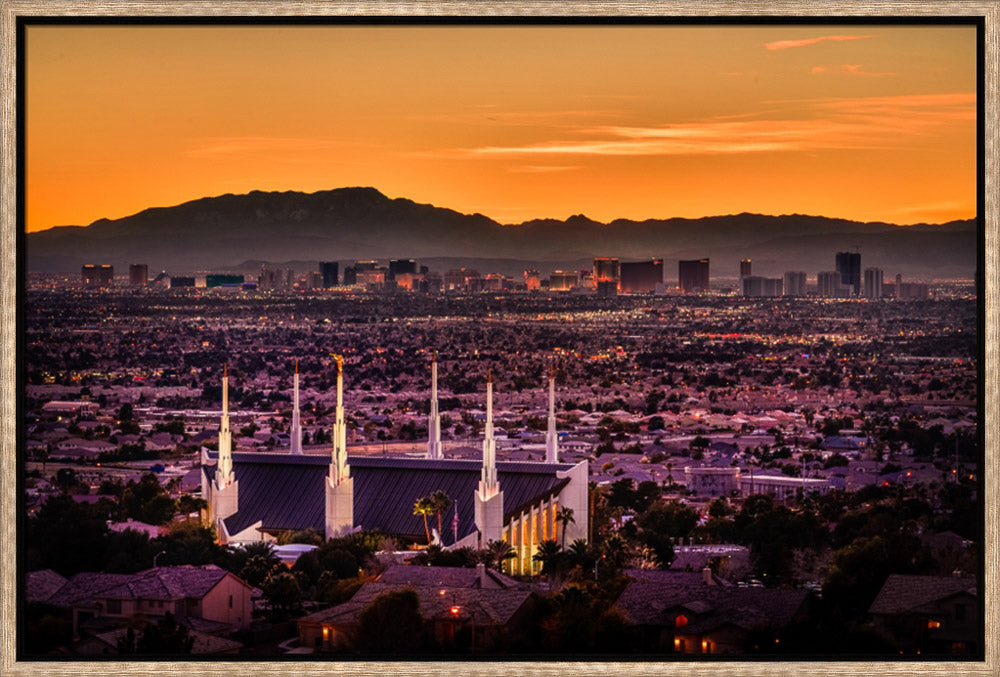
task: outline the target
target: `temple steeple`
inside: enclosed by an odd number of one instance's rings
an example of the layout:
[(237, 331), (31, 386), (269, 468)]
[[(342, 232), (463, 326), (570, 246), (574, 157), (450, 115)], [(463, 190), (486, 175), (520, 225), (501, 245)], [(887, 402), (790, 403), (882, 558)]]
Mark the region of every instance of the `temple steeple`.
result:
[(438, 406), (437, 365), (437, 352), (434, 351), (432, 366), (432, 380), (431, 389), (430, 410), (428, 420), (428, 445), (427, 458), (434, 460), (442, 459), (441, 441), (440, 418)]
[(503, 496), (497, 475), (492, 404), (492, 385), (491, 372), (488, 371), (486, 414), (483, 447), (483, 459), (481, 477), (475, 496), (475, 523), (479, 533), (480, 547), (484, 547), (489, 541), (498, 541), (502, 538), (503, 524)]
[(334, 355), (338, 366), (337, 389), (337, 401), (335, 413), (335, 421), (333, 431), (333, 448), (332, 452), (329, 477), (332, 484), (337, 485), (350, 476), (350, 469), (347, 461), (346, 438), (346, 427), (343, 403), (343, 370), (344, 360), (342, 355)]
[(551, 368), (549, 383), (549, 400), (548, 423), (546, 435), (546, 463), (558, 463), (558, 436), (556, 428), (555, 407), (555, 390), (554, 363)]
[(337, 390), (337, 401), (333, 434), (333, 448), (325, 490), (325, 534), (328, 539), (349, 533), (354, 527), (354, 512), (353, 479), (350, 475), (350, 468), (347, 461), (346, 438), (346, 426), (343, 403), (343, 355), (334, 355), (338, 367)]
[(218, 462), (216, 472), (216, 485), (220, 490), (233, 483), (233, 476), (231, 434), (228, 412), (228, 367), (224, 364), (224, 372), (222, 380), (222, 411), (218, 439)]
[(483, 452), (483, 461), (480, 486), (480, 491), (486, 495), (493, 495), (498, 489), (498, 484), (496, 470), (495, 445), (492, 404), (492, 387), (491, 372), (488, 371), (486, 410), (486, 418), (484, 431)]
[[(222, 410), (218, 438), (218, 456), (214, 474), (209, 481), (208, 475), (203, 473), (202, 492), (208, 504), (207, 508), (210, 524), (215, 528), (221, 542), (226, 543), (229, 535), (222, 521), (239, 510), (238, 483), (235, 476), (232, 454), (232, 441), (228, 410), (228, 366), (224, 365), (222, 384)], [(203, 463), (207, 462), (209, 456), (203, 455)]]
[(290, 453), (294, 455), (302, 455), (302, 432), (300, 419), (299, 402), (299, 380), (298, 363), (296, 359), (294, 370), (293, 393), (293, 404), (292, 417), (290, 429)]

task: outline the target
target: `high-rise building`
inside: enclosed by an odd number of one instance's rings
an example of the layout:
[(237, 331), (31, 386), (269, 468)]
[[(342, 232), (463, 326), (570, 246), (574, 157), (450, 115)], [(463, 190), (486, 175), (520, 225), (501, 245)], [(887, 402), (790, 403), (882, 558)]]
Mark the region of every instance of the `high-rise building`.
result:
[(322, 277), (322, 286), (325, 288), (332, 288), (338, 285), (339, 266), (338, 262), (319, 262), (319, 272)]
[(612, 258), (602, 257), (594, 259), (592, 280), (595, 290), (599, 287), (601, 283), (613, 283), (616, 289), (620, 280), (620, 262), (618, 258)]
[(786, 296), (806, 296), (806, 273), (801, 271), (790, 271), (783, 274), (783, 294)]
[(539, 271), (533, 269), (531, 270), (524, 270), (524, 280), (527, 290), (530, 291), (539, 290), (541, 287), (541, 280)]
[(854, 295), (859, 295), (861, 291), (861, 253), (843, 252), (836, 253), (836, 270), (841, 276), (841, 284), (852, 288)]
[(146, 286), (148, 283), (148, 264), (131, 264), (129, 267), (129, 281), (131, 286)]
[(848, 285), (844, 285), (841, 281), (841, 274), (837, 271), (822, 271), (817, 274), (817, 288), (819, 296), (839, 298), (849, 296), (853, 288)]
[(244, 276), (241, 274), (206, 274), (206, 288), (212, 288), (222, 286), (241, 286), (244, 281)]
[(783, 288), (783, 280), (780, 278), (765, 278), (761, 276), (748, 276), (741, 279), (743, 296), (748, 297), (768, 297), (781, 296)]
[(864, 270), (864, 297), (868, 299), (878, 299), (882, 298), (883, 292), (883, 270), (876, 268), (868, 268)]
[(678, 262), (679, 278), (679, 286), (682, 292), (687, 293), (699, 291), (705, 291), (709, 289), (709, 258), (704, 258), (697, 260), (681, 260)]
[(178, 288), (191, 287), (191, 288), (195, 287), (195, 278), (192, 276), (172, 276), (170, 279), (170, 289)]
[(624, 262), (620, 264), (620, 290), (626, 293), (655, 292), (657, 284), (663, 283), (663, 259), (653, 259), (648, 261), (634, 262)]
[(745, 259), (740, 261), (740, 277), (748, 277), (752, 275), (752, 259)]
[(258, 279), (258, 288), (262, 291), (285, 291), (293, 288), (295, 281), (295, 277), (294, 270), (290, 268), (286, 269), (271, 268), (265, 264), (262, 266), (260, 275)]
[(549, 291), (568, 291), (577, 286), (577, 273), (569, 271), (554, 270), (549, 278)]
[(92, 287), (107, 287), (111, 286), (113, 282), (114, 272), (113, 266), (106, 264), (84, 264), (81, 271), (82, 282), (85, 286)]
[(394, 259), (389, 262), (387, 279), (395, 279), (396, 275), (405, 273), (416, 274), (417, 270), (417, 266), (414, 260), (410, 259)]

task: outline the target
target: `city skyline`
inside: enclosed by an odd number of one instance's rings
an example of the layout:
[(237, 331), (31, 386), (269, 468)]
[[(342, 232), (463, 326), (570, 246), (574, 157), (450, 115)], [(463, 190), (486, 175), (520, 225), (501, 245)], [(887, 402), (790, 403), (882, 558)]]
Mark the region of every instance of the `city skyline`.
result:
[(80, 225), (209, 195), (264, 190), (317, 190), (360, 184), (509, 223), (581, 212), (597, 220), (743, 213), (801, 213), (893, 223), (939, 222), (976, 216), (976, 43), (974, 26), (797, 25), (773, 26), (119, 26), (30, 26), (26, 43), (26, 227), (29, 232), (57, 225)]

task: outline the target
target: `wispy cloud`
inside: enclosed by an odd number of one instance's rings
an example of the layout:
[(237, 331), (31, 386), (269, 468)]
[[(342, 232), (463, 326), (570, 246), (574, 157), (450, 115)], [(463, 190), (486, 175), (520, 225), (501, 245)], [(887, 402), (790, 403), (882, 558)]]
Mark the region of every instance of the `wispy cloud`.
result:
[(873, 35), (830, 35), (793, 40), (786, 40), (764, 43), (765, 48), (770, 51), (775, 51), (811, 45), (826, 41), (844, 41), (871, 38)]
[(843, 73), (866, 77), (883, 77), (896, 75), (896, 72), (882, 72), (868, 71), (864, 70), (863, 66), (858, 64), (845, 64), (835, 67), (829, 67), (821, 65), (813, 66), (810, 72), (814, 74), (835, 73)]
[[(528, 144), (503, 146), (493, 145), (457, 150), (458, 154), (469, 157), (604, 156), (681, 155), (808, 151), (827, 149), (884, 148), (897, 144), (903, 137), (931, 133), (945, 126), (975, 120), (975, 95), (971, 93), (818, 99), (798, 102), (799, 116), (776, 119), (730, 119), (716, 118), (655, 126), (602, 125), (575, 128), (571, 136)], [(551, 168), (555, 165), (526, 165)]]
[(578, 170), (583, 166), (576, 165), (519, 165), (508, 168), (508, 172), (519, 173), (549, 173)]
[(474, 111), (411, 116), (411, 119), (456, 124), (492, 125), (516, 127), (525, 126), (569, 127), (597, 119), (612, 119), (624, 116), (624, 111), (617, 109), (582, 109), (505, 111), (489, 105), (478, 105)]

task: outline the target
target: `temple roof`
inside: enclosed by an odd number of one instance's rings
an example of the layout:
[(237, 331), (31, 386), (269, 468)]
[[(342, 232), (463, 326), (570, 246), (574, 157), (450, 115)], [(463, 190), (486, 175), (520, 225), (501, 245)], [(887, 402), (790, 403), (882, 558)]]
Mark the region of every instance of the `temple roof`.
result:
[[(474, 496), (482, 466), (480, 460), (437, 460), (391, 457), (350, 457), (349, 463), (354, 484), (354, 523), (364, 529), (378, 529), (388, 534), (417, 538), (425, 536), (423, 517), (413, 514), (415, 500), (441, 489), (453, 500), (452, 506), (442, 518), (444, 544), (449, 545), (454, 539), (452, 524), (456, 501), (459, 518), (458, 539), (474, 533)], [(233, 462), (239, 495), (239, 510), (223, 521), (230, 534), (236, 534), (261, 520), (263, 530), (315, 529), (321, 533), (325, 530), (325, 485), (330, 459), (325, 456), (292, 456), (286, 453), (233, 453)], [(534, 462), (500, 462), (497, 466), (501, 490), (504, 495), (505, 521), (523, 509), (557, 493), (568, 483), (568, 479), (558, 477), (556, 472), (569, 470), (573, 464), (549, 464)], [(204, 471), (210, 480), (214, 477), (215, 466), (205, 466)], [(436, 529), (437, 519), (432, 516), (428, 521)]]

